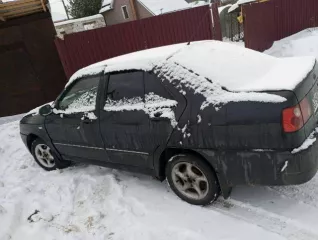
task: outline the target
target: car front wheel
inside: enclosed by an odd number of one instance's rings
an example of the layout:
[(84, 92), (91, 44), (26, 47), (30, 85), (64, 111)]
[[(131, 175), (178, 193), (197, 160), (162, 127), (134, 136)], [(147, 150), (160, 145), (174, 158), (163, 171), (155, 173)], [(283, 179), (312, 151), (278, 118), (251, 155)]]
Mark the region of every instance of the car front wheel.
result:
[(50, 171), (54, 170), (68, 167), (70, 164), (69, 162), (60, 160), (56, 155), (44, 141), (40, 139), (37, 139), (32, 143), (31, 148), (31, 152), (35, 160), (38, 164), (39, 166), (48, 171)]
[(202, 159), (192, 155), (178, 155), (171, 158), (168, 162), (166, 168), (166, 172), (167, 180), (171, 188), (175, 193), (178, 196), (183, 200), (191, 204), (198, 205), (207, 205), (215, 201), (218, 197), (220, 193), (220, 189), (216, 175), (211, 166)]

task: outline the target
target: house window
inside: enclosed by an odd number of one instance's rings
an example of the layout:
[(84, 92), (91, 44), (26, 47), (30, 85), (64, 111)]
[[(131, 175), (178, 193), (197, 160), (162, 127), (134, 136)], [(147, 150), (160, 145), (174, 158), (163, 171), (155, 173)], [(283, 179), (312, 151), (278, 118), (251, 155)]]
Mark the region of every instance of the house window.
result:
[(89, 30), (94, 29), (95, 23), (96, 22), (86, 22), (88, 23), (84, 23), (83, 26), (85, 30)]
[(125, 5), (126, 6), (122, 6), (122, 11), (124, 19), (129, 19), (129, 16), (127, 6)]

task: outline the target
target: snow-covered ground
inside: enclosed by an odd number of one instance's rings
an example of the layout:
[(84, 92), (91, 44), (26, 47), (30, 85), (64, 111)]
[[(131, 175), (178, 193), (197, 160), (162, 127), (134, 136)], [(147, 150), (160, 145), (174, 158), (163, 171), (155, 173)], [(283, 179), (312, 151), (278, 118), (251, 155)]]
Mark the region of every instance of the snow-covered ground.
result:
[(18, 122), (0, 124), (0, 240), (11, 240), (95, 239), (110, 239), (127, 240), (131, 239), (146, 240), (152, 239), (177, 240), (250, 240), (275, 239), (311, 240), (318, 239), (318, 176), (310, 182), (302, 186), (280, 187), (273, 188), (267, 187), (236, 187), (230, 200), (221, 199), (214, 205), (207, 207), (192, 206), (178, 199), (171, 191), (165, 182), (161, 183), (149, 177), (95, 166), (79, 165), (61, 171), (46, 172), (37, 165), (20, 140)]
[[(10, 117), (0, 118), (0, 240), (64, 240), (101, 239), (124, 240), (256, 240), (318, 240), (318, 175), (308, 183), (299, 186), (277, 187), (241, 186), (234, 189), (231, 197), (228, 201), (221, 198), (213, 205), (206, 207), (192, 206), (180, 200), (174, 195), (165, 182), (161, 183), (150, 177), (96, 166), (78, 165), (67, 169), (50, 172), (46, 172), (37, 165), (25, 147), (20, 139), (18, 121), (21, 115)], [(318, 57), (317, 42), (311, 39), (316, 35), (311, 31), (296, 39), (284, 40), (274, 45), (267, 53), (277, 56), (308, 55), (314, 55)]]

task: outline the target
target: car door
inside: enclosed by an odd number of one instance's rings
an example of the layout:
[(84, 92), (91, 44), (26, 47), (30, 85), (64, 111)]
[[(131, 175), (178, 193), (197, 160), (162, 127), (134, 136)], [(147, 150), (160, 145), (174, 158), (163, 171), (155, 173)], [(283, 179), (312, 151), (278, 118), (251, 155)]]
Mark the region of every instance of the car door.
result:
[(103, 106), (101, 103), (100, 118), (100, 125), (101, 133), (105, 146), (107, 154), (111, 163), (147, 169), (152, 165), (149, 162), (149, 125), (148, 116), (144, 109), (144, 90), (143, 71), (129, 71), (127, 72), (121, 72), (111, 73), (106, 76), (106, 89), (104, 95), (105, 100)]
[(55, 108), (52, 114), (46, 117), (45, 124), (47, 131), (54, 145), (62, 156), (67, 159), (78, 161), (86, 159), (97, 160), (105, 160), (107, 159), (102, 139), (100, 134), (99, 125), (97, 106), (99, 96), (98, 92), (101, 76), (99, 75), (82, 78), (76, 81), (64, 91), (55, 103)]
[(157, 149), (160, 154), (166, 146), (173, 131), (177, 128), (177, 124), (183, 112), (186, 107), (186, 100), (182, 94), (178, 92), (178, 90), (165, 84), (161, 79), (154, 74), (150, 72), (145, 72), (144, 76), (145, 86), (145, 104), (146, 108), (149, 113), (149, 135), (148, 139), (149, 143), (152, 147), (152, 149), (149, 149), (153, 154)]

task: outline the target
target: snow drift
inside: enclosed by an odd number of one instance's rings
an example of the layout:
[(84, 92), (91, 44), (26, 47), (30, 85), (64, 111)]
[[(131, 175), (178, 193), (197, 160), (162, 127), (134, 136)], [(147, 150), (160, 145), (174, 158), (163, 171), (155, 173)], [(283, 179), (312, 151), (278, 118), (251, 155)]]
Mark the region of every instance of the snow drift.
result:
[(282, 58), (283, 57), (293, 57), (312, 56), (316, 57), (318, 62), (318, 28), (310, 28), (278, 41), (274, 42), (273, 46), (269, 49), (264, 52), (269, 55)]

